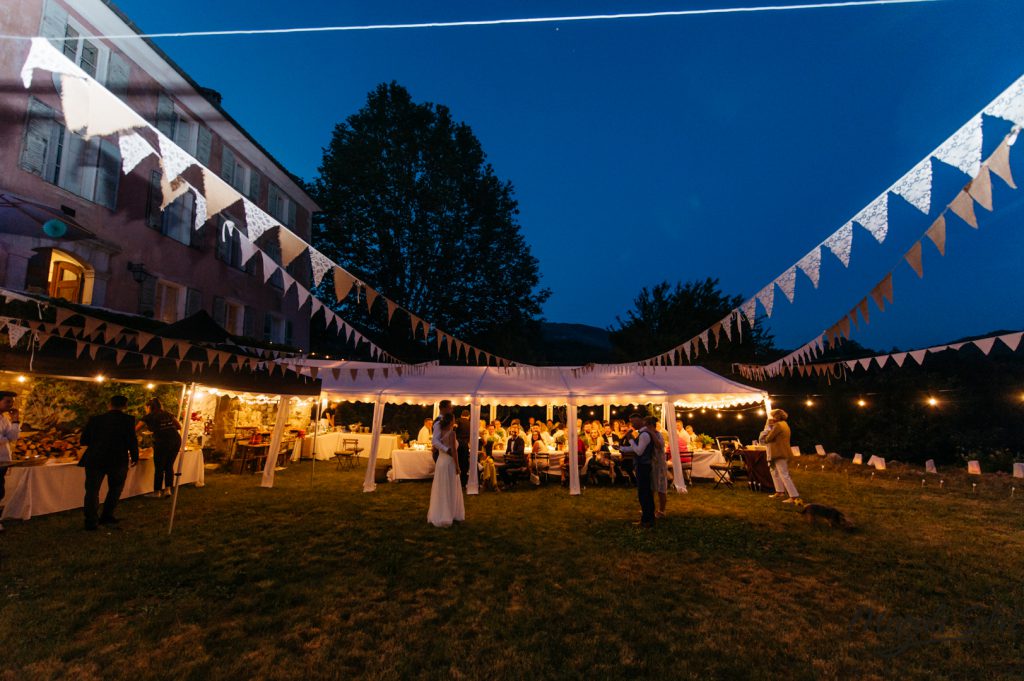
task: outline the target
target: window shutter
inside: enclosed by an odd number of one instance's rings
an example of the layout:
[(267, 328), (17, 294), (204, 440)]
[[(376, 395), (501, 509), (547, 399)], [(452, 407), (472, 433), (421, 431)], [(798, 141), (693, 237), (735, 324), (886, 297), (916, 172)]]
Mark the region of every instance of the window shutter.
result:
[(175, 117), (174, 107), (172, 100), (165, 94), (162, 91), (158, 96), (156, 119), (156, 126), (158, 130), (170, 139), (174, 139)]
[(53, 120), (55, 114), (52, 109), (33, 97), (29, 101), (29, 112), (20, 164), (23, 169), (36, 175), (43, 177), (49, 181), (51, 177), (46, 172), (48, 159), (51, 155), (51, 151), (56, 141), (53, 134), (55, 128)]
[(202, 296), (201, 291), (193, 288), (189, 288), (187, 289), (185, 316), (190, 316), (198, 312), (202, 309)]
[(208, 128), (199, 125), (197, 143), (197, 152), (196, 157), (203, 166), (209, 167), (210, 157), (211, 157), (212, 133)]
[(235, 170), (235, 158), (233, 153), (229, 147), (225, 146), (223, 148), (221, 168), (220, 176), (229, 184), (233, 185)]
[(144, 280), (140, 285), (139, 294), (139, 314), (152, 318), (155, 314), (156, 304), (157, 279), (152, 276), (146, 276)]
[(264, 318), (264, 331), (263, 335), (265, 341), (273, 341), (273, 316), (269, 313), (265, 313)]
[(130, 77), (131, 69), (129, 62), (116, 52), (110, 51), (107, 71), (106, 88), (123, 100), (127, 94)]
[(146, 212), (146, 223), (148, 227), (160, 230), (162, 227), (162, 214), (160, 207), (162, 200), (162, 190), (160, 184), (161, 176), (161, 172), (157, 170), (153, 170), (150, 174)]
[(257, 316), (256, 310), (249, 306), (245, 306), (244, 310), (243, 325), (243, 335), (247, 337), (255, 339), (257, 334), (256, 332)]
[(284, 343), (289, 346), (292, 345), (293, 339), (293, 324), (291, 319), (286, 319), (284, 323), (285, 327), (285, 332)]
[(296, 223), (296, 215), (297, 207), (295, 202), (289, 199), (288, 206), (286, 224), (290, 229), (294, 230)]
[(58, 50), (62, 50), (65, 36), (68, 18), (68, 13), (63, 7), (59, 6), (55, 0), (47, 0), (44, 10), (40, 30), (40, 35), (50, 40)]
[(248, 191), (248, 197), (254, 202), (258, 202), (260, 191), (260, 186), (261, 176), (254, 168), (250, 170), (250, 179)]
[(226, 306), (225, 301), (222, 297), (216, 296), (213, 299), (213, 318), (216, 323), (223, 328), (226, 328)]
[(112, 210), (116, 209), (118, 187), (121, 165), (121, 159), (118, 145), (107, 140), (101, 140), (100, 144), (96, 183), (96, 202)]
[(280, 221), (281, 220), (279, 203), (280, 201), (280, 191), (276, 185), (272, 183), (269, 183), (268, 188), (268, 211), (272, 217)]

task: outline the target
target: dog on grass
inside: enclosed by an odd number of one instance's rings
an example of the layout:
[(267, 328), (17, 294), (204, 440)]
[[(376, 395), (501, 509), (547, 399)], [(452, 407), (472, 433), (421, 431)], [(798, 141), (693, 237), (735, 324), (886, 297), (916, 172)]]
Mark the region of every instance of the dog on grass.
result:
[(852, 531), (856, 528), (845, 516), (842, 512), (835, 508), (819, 504), (812, 503), (803, 506), (799, 512), (809, 524), (816, 525), (819, 520), (826, 522), (831, 528), (841, 528), (848, 531)]

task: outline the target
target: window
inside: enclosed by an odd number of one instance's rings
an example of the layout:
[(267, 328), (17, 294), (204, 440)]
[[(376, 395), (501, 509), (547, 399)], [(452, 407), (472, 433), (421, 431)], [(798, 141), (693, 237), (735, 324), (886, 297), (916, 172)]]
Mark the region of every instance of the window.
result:
[[(280, 245), (277, 239), (266, 239), (261, 246), (262, 250), (276, 263), (280, 266), (282, 257)], [(268, 280), (271, 285), (279, 289), (284, 289), (284, 284), (282, 269), (276, 269)]]
[(182, 286), (163, 280), (158, 280), (156, 287), (154, 314), (155, 319), (167, 323), (172, 323), (178, 321), (184, 317), (186, 298), (186, 291)]
[(70, 17), (66, 9), (53, 0), (47, 0), (44, 5), (44, 10), (38, 35), (46, 38), (67, 57), (90, 75), (102, 81), (101, 74), (111, 77), (107, 67), (110, 51), (101, 44), (82, 37), (94, 32), (86, 29), (74, 19)]
[(260, 193), (261, 175), (254, 169), (239, 160), (230, 148), (224, 145), (223, 150), (221, 169), (221, 177), (239, 192), (254, 202), (258, 202)]
[(285, 321), (283, 317), (270, 313), (266, 313), (264, 319), (264, 340), (276, 343), (285, 343)]
[[(243, 223), (233, 216), (226, 214), (221, 217), (217, 240), (216, 257), (223, 262), (248, 274), (254, 274), (257, 259), (250, 255), (248, 262), (243, 262), (243, 254), (241, 243), (243, 228), (238, 226)], [(234, 230), (228, 235), (225, 224), (230, 221), (235, 225)]]
[(177, 198), (161, 212), (160, 208), (163, 198), (161, 183), (161, 172), (155, 169), (150, 175), (146, 213), (146, 221), (148, 226), (159, 231), (163, 234), (186, 245), (192, 245), (193, 224), (195, 216), (195, 197), (191, 191), (185, 193)]
[(254, 339), (258, 337), (257, 327), (258, 321), (258, 314), (256, 310), (249, 306), (245, 306), (243, 316), (243, 336)]
[(244, 310), (244, 306), (235, 301), (215, 296), (213, 304), (213, 317), (216, 322), (229, 333), (236, 336), (243, 336)]
[(274, 184), (270, 182), (268, 194), (268, 213), (283, 225), (290, 229), (294, 230), (296, 222), (296, 204)]
[(56, 111), (34, 98), (31, 97), (20, 164), (22, 168), (85, 199), (102, 205), (112, 210), (116, 207), (121, 164), (120, 153), (117, 144), (98, 137), (88, 140), (67, 130), (61, 121)]

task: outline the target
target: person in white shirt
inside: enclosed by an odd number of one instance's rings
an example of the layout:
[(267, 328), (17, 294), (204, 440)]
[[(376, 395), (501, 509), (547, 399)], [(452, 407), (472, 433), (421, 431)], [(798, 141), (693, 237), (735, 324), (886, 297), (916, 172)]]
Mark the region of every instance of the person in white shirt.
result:
[[(11, 444), (20, 437), (20, 415), (18, 410), (15, 406), (16, 393), (5, 391), (0, 391), (0, 463), (11, 462), (12, 458)], [(5, 498), (5, 479), (8, 467), (0, 467), (0, 501)], [(0, 532), (4, 527), (0, 525)]]
[(418, 434), (416, 441), (423, 444), (430, 444), (433, 438), (433, 433), (432, 420), (428, 418), (424, 420), (423, 425)]

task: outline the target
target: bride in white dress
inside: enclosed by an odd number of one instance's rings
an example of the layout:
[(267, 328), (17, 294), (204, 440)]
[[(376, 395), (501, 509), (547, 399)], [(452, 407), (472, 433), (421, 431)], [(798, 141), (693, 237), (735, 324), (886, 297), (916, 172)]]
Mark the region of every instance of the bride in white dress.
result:
[[(450, 454), (440, 450), (435, 466), (427, 522), (438, 527), (450, 527), (454, 521), (465, 521), (464, 501), (461, 488), (460, 473), (457, 460)], [(454, 429), (454, 416), (446, 413), (441, 422), (441, 440), (448, 448), (449, 452), (457, 452), (457, 444)]]

